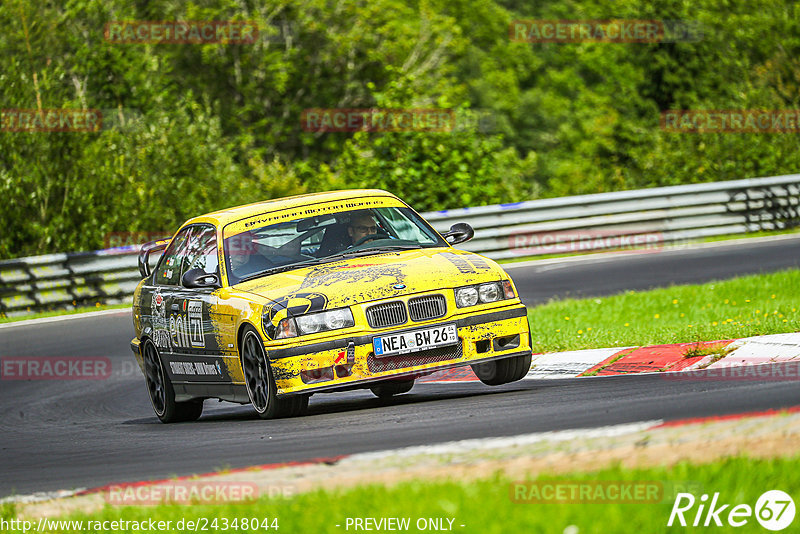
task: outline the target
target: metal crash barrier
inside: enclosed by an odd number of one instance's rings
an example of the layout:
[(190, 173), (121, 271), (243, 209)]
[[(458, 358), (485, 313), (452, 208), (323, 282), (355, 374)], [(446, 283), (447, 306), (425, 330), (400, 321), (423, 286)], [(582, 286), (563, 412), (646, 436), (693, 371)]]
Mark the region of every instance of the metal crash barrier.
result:
[[(657, 247), (715, 236), (787, 229), (800, 224), (800, 175), (784, 176), (666, 187), (527, 201), (523, 202), (430, 212), (422, 214), (438, 231), (444, 232), (457, 222), (468, 222), (475, 229), (475, 238), (459, 247), (498, 260), (606, 250)], [(0, 314), (11, 316), (48, 309), (123, 302), (131, 296), (140, 277), (137, 265), (138, 246), (84, 253), (55, 254), (0, 261)]]

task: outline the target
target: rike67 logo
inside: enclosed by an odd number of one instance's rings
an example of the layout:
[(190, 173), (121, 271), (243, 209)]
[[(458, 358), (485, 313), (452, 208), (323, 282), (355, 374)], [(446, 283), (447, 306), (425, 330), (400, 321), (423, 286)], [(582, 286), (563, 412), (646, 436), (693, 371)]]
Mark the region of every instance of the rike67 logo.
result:
[(757, 500), (754, 508), (747, 504), (738, 504), (734, 506), (730, 504), (720, 502), (720, 492), (714, 493), (709, 503), (709, 495), (703, 493), (698, 500), (692, 493), (681, 493), (677, 495), (670, 514), (667, 526), (686, 526), (690, 524), (695, 527), (722, 526), (726, 524), (732, 527), (740, 527), (746, 525), (754, 517), (762, 527), (771, 531), (780, 531), (786, 529), (793, 522), (796, 512), (794, 500), (785, 492), (778, 490), (771, 490), (762, 494)]

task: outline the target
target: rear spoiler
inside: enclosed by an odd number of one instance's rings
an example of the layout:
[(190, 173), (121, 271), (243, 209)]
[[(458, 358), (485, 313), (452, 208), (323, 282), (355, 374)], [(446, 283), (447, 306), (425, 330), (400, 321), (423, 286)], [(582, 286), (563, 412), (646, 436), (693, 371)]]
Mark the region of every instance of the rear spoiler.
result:
[(159, 240), (146, 243), (141, 247), (138, 258), (138, 268), (142, 278), (147, 278), (151, 273), (149, 265), (149, 257), (151, 253), (158, 251), (163, 251), (171, 241), (169, 238), (164, 240)]

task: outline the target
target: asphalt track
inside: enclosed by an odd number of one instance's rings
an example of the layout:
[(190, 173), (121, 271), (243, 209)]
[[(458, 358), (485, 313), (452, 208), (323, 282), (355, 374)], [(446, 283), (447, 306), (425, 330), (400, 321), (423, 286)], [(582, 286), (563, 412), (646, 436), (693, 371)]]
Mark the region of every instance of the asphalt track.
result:
[[(116, 482), (152, 479), (267, 463), (301, 460), (471, 438), (506, 436), (532, 432), (594, 427), (653, 419), (670, 420), (799, 406), (800, 394), (796, 382), (667, 380), (657, 375), (538, 381), (530, 380), (495, 388), (476, 383), (417, 384), (410, 393), (383, 404), (366, 391), (312, 396), (308, 417), (269, 421), (259, 420), (249, 407), (207, 401), (204, 416), (196, 423), (164, 426), (155, 419), (139, 372), (127, 345), (134, 332), (129, 312), (117, 314), (0, 328), (0, 356), (98, 356), (111, 358), (114, 373), (106, 380), (76, 381), (0, 381), (0, 496), (96, 486)], [(594, 296), (679, 283), (692, 283), (800, 266), (800, 237), (761, 242), (732, 242), (708, 247), (514, 266), (509, 270), (526, 304), (535, 304), (556, 296)]]

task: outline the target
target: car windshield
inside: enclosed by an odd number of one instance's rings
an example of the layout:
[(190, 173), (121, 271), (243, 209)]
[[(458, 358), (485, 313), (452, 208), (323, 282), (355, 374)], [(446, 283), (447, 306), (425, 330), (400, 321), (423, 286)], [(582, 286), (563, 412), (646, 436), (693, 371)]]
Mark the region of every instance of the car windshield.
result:
[(305, 265), (323, 263), (351, 255), (371, 254), (379, 251), (448, 246), (436, 232), (412, 210), (406, 207), (387, 206), (362, 209), (336, 211), (278, 222), (272, 222), (277, 216), (263, 218), (268, 222), (261, 224), (259, 218), (236, 225), (227, 225), (224, 231), (224, 251), (229, 283), (233, 285), (242, 281)]

